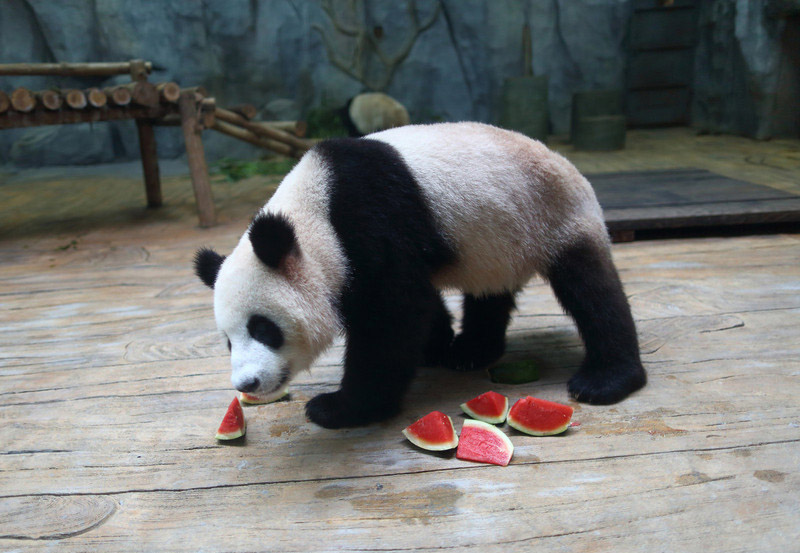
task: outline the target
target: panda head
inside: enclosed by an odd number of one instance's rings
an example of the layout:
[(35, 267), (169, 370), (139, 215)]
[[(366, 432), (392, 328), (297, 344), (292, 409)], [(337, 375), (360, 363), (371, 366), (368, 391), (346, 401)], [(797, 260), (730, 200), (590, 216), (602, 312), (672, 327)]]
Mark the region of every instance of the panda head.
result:
[(217, 326), (231, 351), (232, 383), (237, 390), (258, 395), (269, 395), (280, 390), (300, 371), (308, 368), (319, 353), (329, 344), (333, 337), (330, 321), (330, 310), (309, 278), (305, 260), (299, 246), (292, 223), (284, 215), (260, 212), (228, 258), (208, 249), (198, 250), (195, 260), (195, 272), (202, 281), (214, 290), (214, 312)]

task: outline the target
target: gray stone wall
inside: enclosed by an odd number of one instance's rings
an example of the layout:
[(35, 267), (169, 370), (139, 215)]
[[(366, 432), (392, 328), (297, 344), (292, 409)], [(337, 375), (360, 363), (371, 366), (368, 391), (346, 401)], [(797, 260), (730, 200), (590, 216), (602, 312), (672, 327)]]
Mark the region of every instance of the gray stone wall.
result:
[[(173, 80), (184, 86), (205, 85), (222, 106), (248, 102), (275, 116), (303, 116), (311, 107), (340, 105), (365, 87), (330, 64), (320, 34), (311, 30), (315, 23), (331, 34), (332, 27), (318, 0), (58, 0), (3, 0), (0, 4), (0, 60), (12, 62), (151, 60), (156, 66), (152, 81)], [(564, 134), (569, 129), (569, 106), (573, 91), (624, 86), (626, 28), (632, 0), (441, 0), (442, 10), (432, 27), (421, 34), (385, 91), (407, 105), (413, 121), (460, 120), (496, 121), (500, 112), (498, 105), (503, 79), (522, 73), (521, 35), (524, 22), (532, 28), (534, 73), (548, 76), (551, 131)], [(125, 122), (7, 131), (0, 132), (0, 160), (29, 165), (95, 163), (138, 156), (133, 124)], [(724, 86), (737, 79), (768, 78), (770, 69), (757, 64), (763, 44), (753, 39), (764, 24), (755, 14), (743, 13), (744, 0), (715, 0), (708, 3), (730, 5), (738, 26), (740, 18), (755, 35), (734, 35), (735, 47), (753, 50), (745, 54), (744, 75), (725, 73)], [(381, 44), (390, 52), (399, 47), (408, 28), (407, 0), (367, 0), (368, 20), (382, 28)], [(754, 125), (749, 114), (742, 125), (729, 112), (738, 113), (739, 105), (708, 107), (701, 98), (719, 93), (714, 72), (707, 72), (695, 111), (707, 121), (731, 121), (730, 130), (749, 133)], [(110, 81), (0, 77), (0, 87), (106, 86)], [(254, 155), (256, 151), (231, 139), (207, 133), (209, 157)], [(182, 139), (176, 129), (159, 129), (157, 138), (161, 157), (174, 157), (182, 154)], [(421, 20), (435, 8), (435, 0), (417, 0)], [(338, 13), (344, 14), (351, 2), (340, 0), (333, 2)], [(342, 51), (353, 44), (340, 38), (332, 42)], [(368, 60), (370, 71), (382, 69)]]

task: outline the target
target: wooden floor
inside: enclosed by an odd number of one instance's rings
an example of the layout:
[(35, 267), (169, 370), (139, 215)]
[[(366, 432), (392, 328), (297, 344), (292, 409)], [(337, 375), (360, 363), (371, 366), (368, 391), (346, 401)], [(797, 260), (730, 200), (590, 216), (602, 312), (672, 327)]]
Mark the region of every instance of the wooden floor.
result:
[[(600, 408), (574, 403), (578, 425), (559, 437), (535, 438), (508, 431), (516, 451), (509, 467), (484, 466), (414, 449), (399, 433), (406, 424), (436, 408), (450, 414), (460, 430), (459, 403), (491, 388), (515, 398), (528, 394), (568, 403), (565, 384), (582, 357), (578, 335), (542, 282), (532, 282), (523, 292), (509, 334), (509, 358), (535, 358), (545, 367), (540, 382), (516, 386), (490, 384), (483, 374), (457, 374), (435, 368), (419, 372), (402, 415), (388, 422), (360, 429), (329, 431), (305, 422), (302, 406), (314, 394), (335, 389), (341, 368), (340, 343), (294, 383), (290, 401), (247, 409), (248, 433), (242, 445), (219, 445), (212, 436), (232, 396), (226, 350), (213, 326), (210, 292), (192, 276), (191, 257), (202, 244), (228, 252), (278, 179), (257, 177), (237, 184), (214, 182), (220, 225), (207, 231), (198, 228), (187, 177), (166, 179), (164, 209), (144, 211), (143, 185), (132, 179), (93, 178), (32, 181), (17, 177), (0, 191), (0, 551), (412, 551), (691, 552), (799, 551), (800, 519), (800, 234), (646, 241), (615, 245), (614, 252), (637, 322), (650, 385), (621, 404)], [(627, 151), (608, 155), (566, 152), (587, 172), (695, 166), (789, 190), (800, 182), (800, 141), (753, 142), (729, 137), (698, 137), (679, 129), (631, 133)], [(457, 311), (458, 297), (447, 298)]]

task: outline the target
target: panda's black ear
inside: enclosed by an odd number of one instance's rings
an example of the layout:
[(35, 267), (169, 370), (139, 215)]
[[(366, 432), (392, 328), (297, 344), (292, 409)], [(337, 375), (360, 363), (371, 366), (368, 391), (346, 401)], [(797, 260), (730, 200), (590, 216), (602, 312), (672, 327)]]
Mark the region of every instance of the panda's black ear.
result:
[(225, 257), (210, 249), (206, 248), (201, 248), (196, 252), (194, 261), (195, 271), (196, 275), (209, 287), (213, 289), (215, 284), (218, 273), (221, 265), (225, 259)]
[(250, 225), (249, 236), (253, 249), (257, 257), (270, 268), (277, 270), (289, 254), (299, 251), (293, 224), (283, 215), (278, 213), (266, 213), (260, 212)]

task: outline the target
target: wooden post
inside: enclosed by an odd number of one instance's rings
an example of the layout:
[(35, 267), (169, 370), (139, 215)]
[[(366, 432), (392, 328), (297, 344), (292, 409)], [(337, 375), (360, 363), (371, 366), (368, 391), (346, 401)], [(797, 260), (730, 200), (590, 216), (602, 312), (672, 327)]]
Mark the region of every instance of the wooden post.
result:
[(214, 205), (201, 136), (202, 129), (198, 117), (198, 103), (193, 92), (183, 92), (179, 101), (179, 108), (181, 116), (181, 123), (187, 154), (187, 158), (197, 206), (200, 226), (207, 227), (211, 226), (215, 223)]
[(153, 125), (151, 121), (146, 119), (136, 119), (145, 187), (148, 207), (152, 208), (161, 206), (163, 202), (162, 197), (160, 178), (156, 145)]

